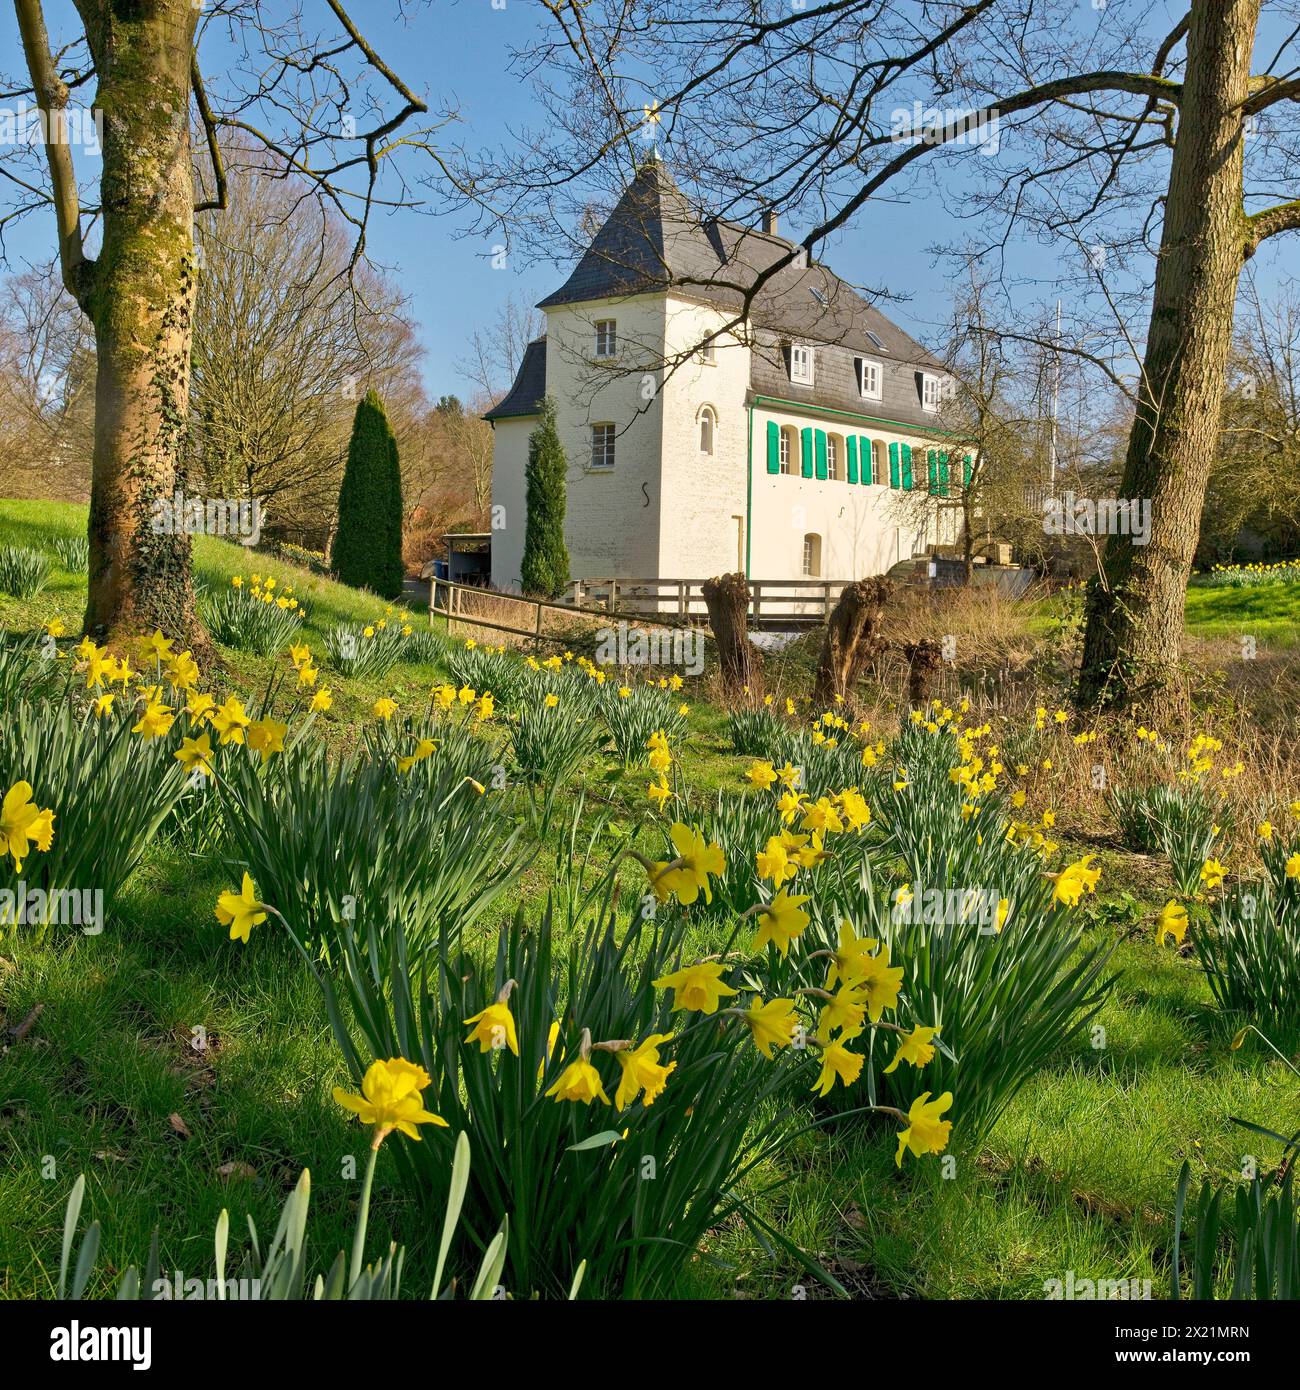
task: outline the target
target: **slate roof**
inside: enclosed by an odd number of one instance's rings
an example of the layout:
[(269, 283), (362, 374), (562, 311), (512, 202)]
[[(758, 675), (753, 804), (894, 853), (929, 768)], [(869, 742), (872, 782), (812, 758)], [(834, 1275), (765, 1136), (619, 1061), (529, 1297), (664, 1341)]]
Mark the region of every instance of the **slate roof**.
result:
[(516, 377), (507, 395), (482, 417), (488, 421), (514, 416), (526, 416), (538, 414), (545, 391), (546, 365), (546, 338), (545, 334), (529, 343), (525, 349)]

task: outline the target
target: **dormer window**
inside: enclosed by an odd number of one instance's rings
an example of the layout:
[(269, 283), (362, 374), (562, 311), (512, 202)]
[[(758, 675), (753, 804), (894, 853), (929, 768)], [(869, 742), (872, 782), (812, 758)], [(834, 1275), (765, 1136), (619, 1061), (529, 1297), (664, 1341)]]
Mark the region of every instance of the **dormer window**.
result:
[(607, 358), (615, 356), (617, 351), (617, 341), (616, 320), (608, 319), (595, 321), (595, 357), (600, 358)]
[(941, 380), (939, 376), (929, 373), (921, 373), (921, 403), (924, 410), (930, 412), (938, 412), (941, 396)]
[(862, 398), (877, 401), (881, 401), (883, 394), (883, 371), (881, 362), (866, 358), (856, 358), (859, 394)]
[(810, 385), (814, 384), (814, 371), (813, 348), (805, 344), (793, 344), (790, 349), (790, 379), (792, 383)]

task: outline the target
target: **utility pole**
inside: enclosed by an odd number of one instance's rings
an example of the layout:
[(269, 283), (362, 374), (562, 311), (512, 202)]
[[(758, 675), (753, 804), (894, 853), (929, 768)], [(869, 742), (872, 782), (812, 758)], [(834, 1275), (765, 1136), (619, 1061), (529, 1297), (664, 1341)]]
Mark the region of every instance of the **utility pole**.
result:
[(1055, 496), (1057, 464), (1057, 448), (1058, 406), (1061, 370), (1060, 355), (1061, 323), (1062, 301), (1058, 298), (1056, 309), (1056, 323), (1051, 413), (1049, 457), (1049, 496)]

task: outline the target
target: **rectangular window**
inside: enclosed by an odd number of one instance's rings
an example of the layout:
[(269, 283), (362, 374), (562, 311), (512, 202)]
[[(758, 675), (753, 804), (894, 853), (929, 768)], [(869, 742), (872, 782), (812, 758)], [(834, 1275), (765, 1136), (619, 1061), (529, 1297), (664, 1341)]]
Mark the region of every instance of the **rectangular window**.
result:
[(703, 363), (708, 364), (714, 364), (716, 361), (716, 344), (711, 341), (702, 345), (700, 352), (700, 358)]
[(611, 319), (596, 321), (595, 326), (595, 355), (599, 358), (611, 357), (615, 355), (617, 350), (617, 344), (616, 321)]
[(940, 401), (940, 379), (933, 374), (925, 373), (922, 377), (922, 406), (924, 410), (933, 412), (938, 410)]
[(811, 535), (805, 535), (803, 543), (803, 551), (802, 572), (805, 577), (815, 577), (817, 572), (815, 564), (815, 537)]
[(880, 401), (883, 398), (883, 378), (882, 363), (871, 359), (857, 358), (859, 382), (859, 392), (862, 398)]
[(838, 480), (839, 476), (838, 454), (836, 437), (828, 435), (826, 445), (827, 474), (828, 480)]
[(611, 423), (600, 423), (592, 426), (591, 469), (613, 469), (615, 462), (615, 425)]
[(779, 451), (780, 474), (790, 474), (791, 470), (791, 436), (789, 430), (783, 430), (780, 435)]
[(795, 383), (813, 385), (814, 379), (813, 350), (811, 346), (796, 344), (790, 348), (790, 380)]

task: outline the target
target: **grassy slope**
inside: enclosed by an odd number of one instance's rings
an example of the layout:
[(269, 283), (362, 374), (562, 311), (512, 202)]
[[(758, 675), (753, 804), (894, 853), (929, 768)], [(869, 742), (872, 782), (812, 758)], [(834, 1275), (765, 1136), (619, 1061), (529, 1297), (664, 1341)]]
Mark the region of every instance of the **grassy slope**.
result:
[[(301, 1165), (313, 1169), (313, 1247), (320, 1257), (347, 1243), (354, 1185), (340, 1179), (343, 1157), (360, 1151), (359, 1134), (330, 1100), (330, 1087), (344, 1079), (314, 988), (301, 965), (269, 935), (251, 952), (228, 943), (210, 912), (223, 875), (158, 850), (134, 880), (126, 927), (89, 940), (8, 943), (0, 957), (0, 1008), (12, 1023), (43, 1002), (40, 1023), (0, 1064), (0, 1291), (19, 1298), (48, 1290), (67, 1188), (79, 1170), (91, 1177), (86, 1209), (105, 1221), (106, 1264), (142, 1259), (155, 1222), (164, 1228), (163, 1266), (207, 1276), (212, 1225), (224, 1204), (238, 1232), (251, 1211), (263, 1232)], [(1234, 1170), (1249, 1145), (1227, 1116), (1236, 1114), (1283, 1129), (1300, 1127), (1300, 1101), (1292, 1078), (1251, 1045), (1233, 1054), (1195, 962), (1158, 949), (1134, 919), (1168, 888), (1126, 856), (1110, 852), (1090, 934), (1116, 938), (1120, 983), (1101, 1018), (1106, 1046), (1065, 1051), (1016, 1098), (981, 1154), (941, 1182), (935, 1165), (898, 1176), (887, 1137), (852, 1125), (797, 1140), (757, 1180), (790, 1180), (760, 1202), (792, 1238), (827, 1258), (846, 1284), (868, 1294), (1041, 1297), (1043, 1280), (1064, 1275), (1155, 1278), (1159, 1294), (1174, 1178), (1185, 1156), (1198, 1172)], [(800, 1274), (729, 1226), (713, 1242), (684, 1278), (682, 1294), (786, 1296)], [(728, 753), (723, 715), (701, 703), (694, 712), (682, 763), (694, 789), (734, 784), (738, 761)], [(317, 650), (330, 622), (379, 615), (377, 601), (259, 558), (259, 568), (290, 580), (310, 607), (308, 639)], [(329, 680), (337, 698), (328, 729), (340, 740), (380, 692), (418, 700), (436, 668), (401, 666), (383, 682)], [(0, 598), (0, 623), (26, 630), (57, 613), (75, 631), (85, 591), (80, 577), (56, 572), (47, 591), (29, 605)], [(28, 543), (84, 527), (84, 510), (4, 501), (0, 506), (0, 543)], [(411, 1245), (412, 1284), (419, 1288), (429, 1269), (428, 1241), (405, 1213), (381, 1166), (371, 1246), (393, 1233)], [(1195, 591), (1188, 603), (1208, 622), (1271, 614), (1272, 598), (1261, 590)], [(584, 791), (629, 818), (642, 812), (644, 772), (611, 776), (594, 767), (580, 780)], [(199, 540), (195, 563), (209, 583), (227, 582), (250, 558), (224, 543)], [(265, 682), (274, 663), (227, 652), (226, 684), (251, 690)], [(544, 855), (522, 886), (526, 901), (543, 897), (549, 871)], [(196, 1023), (215, 1040), (206, 1057), (188, 1046)], [(228, 1163), (249, 1164), (253, 1177), (222, 1177)], [(45, 1154), (58, 1161), (54, 1181), (40, 1176)], [(180, 1116), (191, 1137), (176, 1134), (172, 1114)]]

